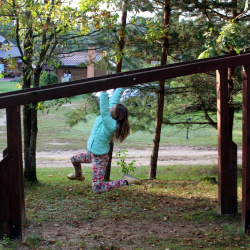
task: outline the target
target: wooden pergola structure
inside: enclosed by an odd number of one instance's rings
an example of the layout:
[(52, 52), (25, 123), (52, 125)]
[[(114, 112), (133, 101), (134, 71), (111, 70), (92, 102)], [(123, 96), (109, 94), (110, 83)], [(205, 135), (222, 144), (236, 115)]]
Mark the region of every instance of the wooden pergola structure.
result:
[(0, 94), (0, 109), (5, 108), (7, 117), (7, 147), (3, 153), (3, 159), (0, 163), (0, 238), (3, 238), (5, 234), (12, 239), (22, 241), (22, 226), (25, 216), (22, 150), (20, 105), (60, 98), (90, 93), (120, 87), (124, 87), (188, 75), (213, 71), (217, 71), (217, 109), (218, 131), (218, 157), (219, 179), (219, 213), (224, 214), (235, 214), (237, 211), (237, 146), (231, 139), (229, 134), (228, 107), (228, 68), (233, 67), (242, 66), (243, 86), (243, 160), (242, 165), (243, 169), (242, 196), (242, 225), (247, 234), (250, 230), (250, 120), (250, 53), (224, 56), (179, 63), (149, 68), (93, 78), (91, 78), (46, 86), (22, 90)]

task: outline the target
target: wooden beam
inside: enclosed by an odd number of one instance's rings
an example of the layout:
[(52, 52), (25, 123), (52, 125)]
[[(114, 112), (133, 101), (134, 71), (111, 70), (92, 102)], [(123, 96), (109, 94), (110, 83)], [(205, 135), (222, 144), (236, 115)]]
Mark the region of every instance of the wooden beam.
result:
[(1, 191), (0, 198), (1, 202), (0, 209), (1, 214), (0, 219), (0, 237), (2, 238), (5, 234), (11, 239), (17, 241), (22, 241), (22, 226), (24, 219), (25, 209), (24, 198), (23, 171), (22, 157), (21, 136), (21, 128), (20, 107), (12, 107), (6, 109), (7, 119), (7, 150), (4, 151), (5, 156), (0, 165), (0, 171)]
[(220, 65), (227, 65), (227, 68), (244, 64), (250, 61), (250, 53), (246, 54), (200, 60), (191, 61), (158, 67), (153, 67), (141, 70), (125, 72), (104, 77), (84, 79), (79, 81), (69, 82), (65, 84), (54, 84), (50, 86), (33, 88), (29, 90), (21, 90), (1, 95), (0, 96), (0, 108), (23, 105), (26, 104), (54, 99), (90, 93), (114, 88), (131, 86), (135, 85), (178, 77), (188, 75), (216, 70), (222, 66)]
[[(42, 86), (34, 88), (29, 88), (16, 91), (7, 92), (3, 93), (0, 93), (0, 97), (6, 96), (18, 93), (27, 93), (35, 91), (41, 89), (45, 90), (46, 89), (50, 89), (57, 85), (57, 87), (71, 85), (81, 83), (85, 83), (91, 81), (98, 80), (98, 81), (107, 79), (108, 78), (124, 76), (124, 75), (129, 76), (140, 73), (148, 72), (150, 70), (157, 70), (171, 68), (176, 65), (185, 67), (189, 65), (191, 63), (206, 63), (211, 61), (232, 58), (230, 59), (240, 56), (237, 54), (229, 54), (227, 55), (214, 57), (203, 59), (198, 60), (188, 61), (172, 64), (162, 65), (154, 67), (147, 68), (129, 71), (116, 73), (111, 75), (104, 75), (96, 77), (82, 79), (66, 82), (62, 82), (57, 84)], [(243, 65), (241, 64), (236, 64), (239, 65)]]
[(243, 138), (242, 159), (242, 224), (244, 229), (246, 233), (250, 234), (250, 64), (246, 65), (245, 66), (243, 72), (242, 70), (243, 82)]
[(231, 212), (230, 214), (236, 215), (238, 212), (238, 201), (237, 196), (238, 198), (237, 186), (238, 182), (237, 177), (238, 164), (237, 159), (237, 154), (238, 148), (236, 143), (231, 140), (230, 145), (230, 154), (229, 158), (230, 160), (230, 189), (229, 191), (231, 195), (231, 202), (232, 202), (230, 206)]
[(219, 212), (222, 214), (230, 214), (234, 213), (233, 202), (234, 199), (232, 193), (232, 186), (230, 174), (230, 147), (231, 143), (229, 133), (229, 125), (228, 112), (229, 114), (228, 105), (228, 68), (223, 68), (218, 70), (217, 71), (217, 114), (218, 136), (218, 157), (219, 179)]
[(9, 182), (7, 168), (8, 170), (8, 156), (5, 155), (5, 156), (3, 159), (0, 163), (0, 198), (1, 202), (0, 209), (0, 240), (3, 239), (4, 235), (10, 235), (9, 216), (10, 216), (9, 209), (9, 190), (8, 188)]

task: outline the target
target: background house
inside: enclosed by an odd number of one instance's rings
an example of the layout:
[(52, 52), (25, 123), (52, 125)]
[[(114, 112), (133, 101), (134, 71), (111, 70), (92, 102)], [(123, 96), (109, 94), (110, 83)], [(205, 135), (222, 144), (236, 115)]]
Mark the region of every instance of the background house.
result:
[[(102, 60), (102, 56), (101, 53), (96, 53), (94, 48), (89, 48), (89, 52), (74, 52), (67, 54), (60, 54), (59, 59), (61, 62), (61, 66), (58, 68), (54, 68), (53, 71), (58, 77), (60, 82), (70, 81), (103, 75), (105, 75), (107, 71), (102, 69), (95, 69), (94, 65)], [(4, 73), (4, 77), (17, 77), (21, 76), (22, 72), (22, 66), (21, 55), (17, 46), (2, 36), (0, 34), (0, 73)], [(6, 60), (9, 57), (14, 58), (16, 63), (15, 67), (10, 68)], [(50, 71), (53, 70), (45, 64), (42, 69)]]
[[(5, 77), (11, 77), (20, 76), (22, 73), (22, 66), (21, 55), (17, 46), (2, 36), (0, 34), (0, 73), (5, 73)], [(11, 68), (9, 67), (7, 61), (5, 60), (9, 57), (10, 57), (14, 58), (16, 63), (15, 67)]]
[(53, 72), (58, 76), (59, 80), (59, 82), (71, 81), (81, 79), (98, 76), (106, 74), (106, 70), (100, 69), (96, 69), (94, 68), (94, 64), (99, 62), (102, 60), (102, 56), (100, 53), (96, 53), (94, 48), (90, 48), (88, 52), (74, 52), (67, 54), (60, 54), (59, 57), (60, 62), (61, 61), (62, 65), (58, 68), (54, 69)]

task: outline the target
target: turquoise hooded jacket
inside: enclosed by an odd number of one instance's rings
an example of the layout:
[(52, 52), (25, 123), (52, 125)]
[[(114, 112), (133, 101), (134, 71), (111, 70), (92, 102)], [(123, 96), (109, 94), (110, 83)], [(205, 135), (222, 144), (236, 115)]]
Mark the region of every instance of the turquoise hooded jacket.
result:
[(115, 131), (117, 127), (117, 121), (111, 117), (111, 115), (109, 109), (115, 105), (120, 101), (121, 95), (124, 90), (125, 89), (119, 88), (117, 88), (114, 92), (112, 96), (109, 101), (108, 93), (104, 92), (101, 92), (100, 97), (100, 116), (98, 116), (95, 122), (93, 127), (89, 138), (87, 144), (87, 150), (96, 155), (102, 155), (108, 153), (110, 148), (110, 141), (113, 136)]

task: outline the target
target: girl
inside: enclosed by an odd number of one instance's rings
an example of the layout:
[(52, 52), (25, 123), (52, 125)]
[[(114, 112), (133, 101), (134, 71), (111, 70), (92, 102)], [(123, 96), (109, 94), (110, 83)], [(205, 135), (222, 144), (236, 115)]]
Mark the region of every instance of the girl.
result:
[(122, 179), (103, 183), (106, 167), (109, 161), (109, 157), (110, 141), (113, 139), (121, 142), (129, 135), (130, 129), (128, 118), (128, 109), (123, 105), (118, 103), (121, 97), (123, 90), (122, 88), (117, 88), (114, 92), (109, 102), (108, 93), (105, 91), (101, 92), (100, 99), (100, 114), (97, 118), (92, 129), (87, 145), (88, 153), (81, 153), (70, 158), (76, 173), (68, 174), (67, 178), (71, 180), (77, 180), (82, 181), (86, 178), (82, 177), (81, 163), (92, 163), (93, 167), (92, 182), (92, 188), (94, 193), (100, 193), (108, 191), (115, 188), (131, 184), (141, 185), (141, 181), (138, 179), (129, 175), (125, 174)]

